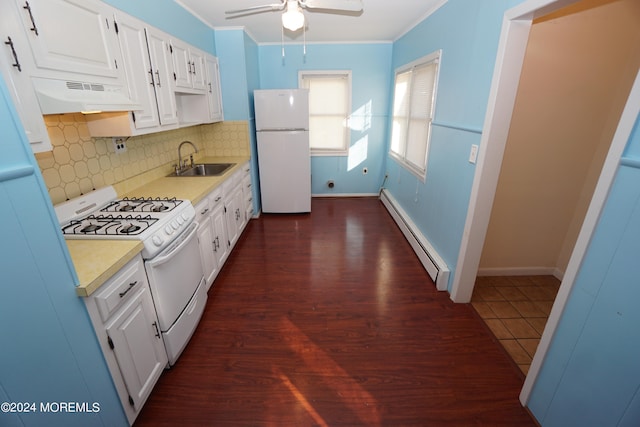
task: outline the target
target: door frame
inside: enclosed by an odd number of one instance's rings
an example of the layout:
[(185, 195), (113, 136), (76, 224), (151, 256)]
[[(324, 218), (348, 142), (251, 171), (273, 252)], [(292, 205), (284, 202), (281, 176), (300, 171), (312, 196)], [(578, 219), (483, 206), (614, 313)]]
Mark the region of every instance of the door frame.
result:
[[(534, 19), (579, 1), (575, 0), (525, 0), (523, 3), (505, 12), (485, 119), (477, 163), (458, 260), (451, 289), (451, 298), (454, 302), (463, 303), (469, 302), (472, 295), (496, 190), (517, 92), (531, 26)], [(542, 337), (520, 395), (521, 404), (526, 405), (575, 280), (613, 181), (621, 157), (640, 111), (640, 71), (630, 93), (615, 133), (599, 179)]]

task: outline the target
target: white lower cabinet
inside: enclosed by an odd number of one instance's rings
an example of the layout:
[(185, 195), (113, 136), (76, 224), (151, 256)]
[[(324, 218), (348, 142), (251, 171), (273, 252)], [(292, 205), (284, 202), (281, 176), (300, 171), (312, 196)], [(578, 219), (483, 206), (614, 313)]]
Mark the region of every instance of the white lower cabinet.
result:
[(247, 162), (221, 185), (210, 193), (195, 206), (197, 218), (199, 225), (198, 233), (201, 256), (207, 283), (207, 290), (211, 287), (214, 280), (245, 227), (253, 211), (252, 196), (247, 196), (247, 192), (251, 193), (249, 163)]
[(199, 224), (198, 229), (198, 240), (202, 264), (204, 272), (206, 285), (208, 290), (218, 271), (218, 260), (215, 255), (216, 247), (216, 242), (214, 236), (212, 213), (209, 196), (195, 206), (196, 214), (196, 220)]
[(131, 425), (134, 421), (164, 369), (169, 364), (148, 284), (142, 258), (138, 255), (128, 263), (96, 292), (84, 300), (97, 336), (126, 415)]

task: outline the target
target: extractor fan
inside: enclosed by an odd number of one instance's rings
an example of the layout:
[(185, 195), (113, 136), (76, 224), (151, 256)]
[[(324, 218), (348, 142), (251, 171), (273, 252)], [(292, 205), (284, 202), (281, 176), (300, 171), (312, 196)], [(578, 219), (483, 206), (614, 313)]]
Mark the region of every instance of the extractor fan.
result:
[(282, 0), (278, 3), (251, 7), (243, 9), (227, 11), (226, 14), (238, 16), (271, 11), (280, 11), (285, 10), (282, 16), (283, 27), (293, 31), (303, 28), (305, 19), (302, 13), (302, 8), (311, 9), (317, 9), (320, 11), (359, 12), (363, 10), (362, 0)]

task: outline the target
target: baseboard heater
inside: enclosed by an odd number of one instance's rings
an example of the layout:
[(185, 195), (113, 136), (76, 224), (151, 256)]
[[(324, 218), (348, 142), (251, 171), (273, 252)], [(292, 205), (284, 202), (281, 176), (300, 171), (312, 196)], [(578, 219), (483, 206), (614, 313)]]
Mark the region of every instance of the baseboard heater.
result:
[(402, 232), (431, 278), (436, 285), (436, 289), (442, 291), (447, 289), (450, 272), (449, 268), (428, 241), (415, 224), (388, 191), (383, 189), (380, 194), (380, 199)]

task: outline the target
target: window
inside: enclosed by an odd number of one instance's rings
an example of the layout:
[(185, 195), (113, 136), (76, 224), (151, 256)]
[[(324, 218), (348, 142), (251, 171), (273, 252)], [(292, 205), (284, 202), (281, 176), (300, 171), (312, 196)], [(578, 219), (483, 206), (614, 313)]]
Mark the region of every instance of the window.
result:
[(428, 153), (435, 100), (440, 54), (440, 50), (396, 71), (394, 90), (394, 94), (390, 151), (391, 156), (400, 162), (403, 166), (422, 179), (425, 180)]
[(350, 135), (348, 121), (351, 109), (351, 71), (301, 71), (299, 75), (299, 87), (309, 89), (309, 133), (311, 155), (348, 155)]

